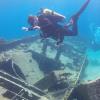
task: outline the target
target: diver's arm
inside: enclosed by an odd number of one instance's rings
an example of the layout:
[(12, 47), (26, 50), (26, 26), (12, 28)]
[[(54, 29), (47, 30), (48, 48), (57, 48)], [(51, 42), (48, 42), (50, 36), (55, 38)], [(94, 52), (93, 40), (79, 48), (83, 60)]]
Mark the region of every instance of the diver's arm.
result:
[(22, 27), (22, 30), (27, 31), (33, 30), (33, 28), (29, 27), (30, 28), (26, 27)]
[(22, 27), (22, 30), (26, 31), (30, 31), (36, 29), (40, 29), (40, 27), (38, 26), (31, 27), (33, 26), (29, 27)]
[(40, 29), (40, 26), (34, 26), (33, 29)]

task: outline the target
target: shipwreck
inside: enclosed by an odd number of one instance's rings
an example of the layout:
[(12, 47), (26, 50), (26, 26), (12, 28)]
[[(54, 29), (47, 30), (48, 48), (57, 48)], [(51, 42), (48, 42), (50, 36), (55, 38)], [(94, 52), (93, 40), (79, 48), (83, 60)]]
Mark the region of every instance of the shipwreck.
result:
[(86, 54), (86, 50), (87, 48), (85, 44), (82, 40), (78, 40), (77, 38), (68, 38), (66, 42), (62, 45), (59, 48), (54, 45), (55, 43), (56, 42), (51, 39), (47, 39), (43, 41), (38, 37), (40, 36), (33, 36), (18, 40), (17, 40), (7, 43), (0, 44), (0, 100), (70, 100), (70, 96), (74, 89), (79, 83), (82, 71), (86, 65), (87, 59)]

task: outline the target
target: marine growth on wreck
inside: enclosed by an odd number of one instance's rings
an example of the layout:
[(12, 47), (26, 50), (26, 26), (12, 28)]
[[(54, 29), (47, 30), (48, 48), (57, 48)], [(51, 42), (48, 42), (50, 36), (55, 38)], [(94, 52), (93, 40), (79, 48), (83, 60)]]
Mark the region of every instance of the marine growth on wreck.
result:
[(4, 0), (0, 2), (0, 100), (100, 100), (100, 71), (99, 73), (100, 67), (100, 17), (99, 12), (100, 6), (100, 0), (76, 0), (78, 1), (70, 0), (42, 0), (44, 1), (38, 0), (20, 0), (22, 1), (14, 0)]

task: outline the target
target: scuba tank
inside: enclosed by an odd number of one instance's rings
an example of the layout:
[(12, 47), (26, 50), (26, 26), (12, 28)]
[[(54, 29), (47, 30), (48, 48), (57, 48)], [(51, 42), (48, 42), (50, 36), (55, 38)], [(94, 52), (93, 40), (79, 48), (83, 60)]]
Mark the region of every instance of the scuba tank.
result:
[(56, 22), (60, 22), (64, 20), (65, 20), (66, 17), (65, 16), (60, 14), (56, 12), (46, 8), (47, 9), (41, 9), (40, 14), (50, 18), (52, 18), (50, 19)]
[(46, 15), (52, 15), (57, 16), (61, 18), (65, 19), (66, 17), (56, 12), (49, 9), (43, 9), (43, 12), (42, 13)]

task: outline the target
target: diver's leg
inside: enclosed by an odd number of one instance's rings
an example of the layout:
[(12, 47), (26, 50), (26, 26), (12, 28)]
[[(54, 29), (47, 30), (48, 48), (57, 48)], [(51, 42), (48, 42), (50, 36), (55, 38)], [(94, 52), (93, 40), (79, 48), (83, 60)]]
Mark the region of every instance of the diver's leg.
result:
[(72, 35), (77, 35), (78, 33), (78, 25), (77, 21), (75, 21), (72, 26)]
[(64, 39), (64, 35), (63, 34), (59, 34), (56, 45), (58, 45), (62, 43)]
[(43, 32), (41, 34), (40, 32), (41, 42), (42, 42), (48, 38), (47, 34)]
[(44, 39), (48, 38), (48, 36), (49, 38), (51, 34), (50, 33), (46, 33), (42, 32), (41, 34), (40, 32), (40, 37)]

